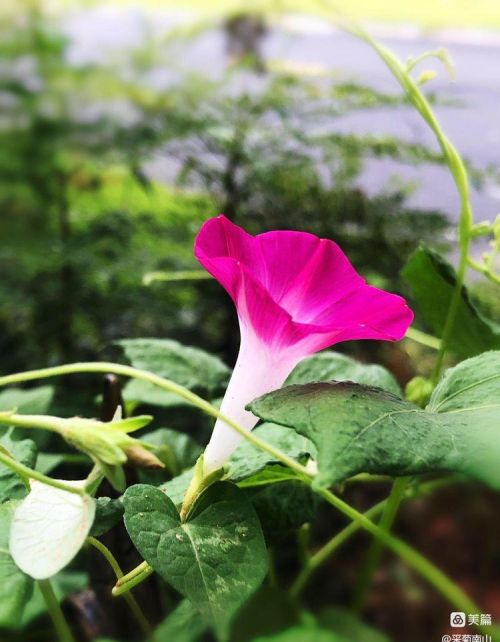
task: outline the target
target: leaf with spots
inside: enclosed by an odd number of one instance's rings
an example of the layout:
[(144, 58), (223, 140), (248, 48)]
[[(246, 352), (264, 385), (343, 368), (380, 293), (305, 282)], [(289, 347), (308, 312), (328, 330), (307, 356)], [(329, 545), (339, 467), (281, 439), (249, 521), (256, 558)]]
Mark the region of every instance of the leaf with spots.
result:
[(255, 511), (241, 490), (229, 482), (218, 482), (209, 487), (198, 499), (189, 514), (186, 522), (181, 523), (177, 508), (166, 494), (157, 488), (145, 485), (132, 486), (126, 492), (123, 499), (125, 510), (125, 525), (134, 544), (146, 561), (173, 587), (188, 599), (214, 629), (220, 639), (226, 639), (231, 618), (238, 609), (259, 586), (266, 575), (268, 560), (262, 531)]
[(255, 400), (249, 407), (260, 418), (292, 428), (312, 441), (317, 448), (318, 475), (315, 481), (317, 485), (328, 486), (360, 472), (396, 475), (404, 475), (446, 471), (454, 471), (466, 474), (500, 490), (500, 351), (488, 352), (463, 362), (447, 372), (435, 390), (426, 409), (422, 410), (410, 403), (379, 389), (347, 382), (316, 383), (299, 386), (289, 386)]

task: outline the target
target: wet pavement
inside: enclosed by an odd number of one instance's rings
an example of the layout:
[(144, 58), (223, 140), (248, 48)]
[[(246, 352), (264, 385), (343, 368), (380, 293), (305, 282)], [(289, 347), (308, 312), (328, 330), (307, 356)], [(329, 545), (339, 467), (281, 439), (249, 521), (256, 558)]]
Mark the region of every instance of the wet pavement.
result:
[[(500, 33), (444, 30), (430, 35), (414, 27), (390, 27), (376, 26), (370, 31), (404, 59), (443, 46), (448, 50), (455, 64), (457, 78), (452, 82), (440, 63), (428, 60), (419, 69), (434, 69), (440, 73), (427, 87), (452, 105), (438, 105), (436, 111), (445, 130), (464, 157), (477, 167), (500, 166)], [(367, 45), (351, 36), (315, 19), (290, 15), (265, 38), (263, 49), (266, 58), (324, 67), (337, 73), (340, 81), (356, 81), (382, 91), (398, 91), (397, 84), (383, 63)], [(143, 39), (162, 32), (176, 24), (189, 22), (192, 18), (189, 14), (160, 11), (148, 15), (140, 11), (102, 7), (68, 15), (65, 19), (65, 27), (74, 42), (69, 52), (71, 60), (78, 62), (102, 59), (110, 55), (117, 56), (123, 47), (140, 44)], [(370, 195), (389, 188), (395, 176), (415, 185), (415, 190), (408, 200), (412, 205), (443, 210), (455, 221), (458, 211), (458, 199), (449, 172), (433, 165), (406, 166), (389, 160), (369, 160), (358, 182)], [(372, 134), (393, 134), (408, 142), (423, 143), (437, 149), (433, 136), (418, 114), (408, 108), (382, 109), (359, 112), (335, 120), (335, 126), (339, 131)], [(216, 76), (225, 65), (224, 38), (218, 30), (212, 29), (192, 41), (183, 55), (183, 66)], [(500, 185), (488, 180), (481, 192), (471, 190), (476, 220), (493, 219), (500, 210)], [(163, 175), (162, 168), (156, 162), (153, 166), (156, 175)]]

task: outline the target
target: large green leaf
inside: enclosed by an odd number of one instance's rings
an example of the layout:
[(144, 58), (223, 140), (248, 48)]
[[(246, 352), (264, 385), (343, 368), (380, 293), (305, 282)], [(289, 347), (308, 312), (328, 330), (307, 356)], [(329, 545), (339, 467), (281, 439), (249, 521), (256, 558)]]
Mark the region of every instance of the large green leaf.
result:
[[(442, 333), (456, 281), (456, 274), (452, 266), (436, 253), (428, 248), (420, 247), (412, 255), (403, 269), (401, 274), (411, 287), (418, 311), (425, 322), (438, 337)], [(500, 348), (500, 326), (482, 315), (470, 299), (467, 288), (463, 287), (453, 328), (448, 340), (448, 348), (459, 356), (464, 358), (473, 356), (488, 350)]]
[(412, 404), (379, 389), (352, 383), (320, 383), (286, 387), (250, 403), (251, 410), (261, 418), (293, 428), (313, 441), (317, 448), (318, 473), (316, 484), (330, 485), (360, 472), (400, 475), (416, 474), (441, 471), (463, 472), (500, 490), (500, 351), (485, 353), (469, 360), (448, 371), (432, 396), (427, 409), (422, 410)]
[(171, 585), (189, 600), (201, 613), (222, 639), (226, 637), (230, 620), (236, 611), (259, 586), (265, 577), (268, 560), (263, 535), (256, 513), (242, 491), (229, 482), (218, 482), (209, 487), (199, 498), (189, 514), (187, 522), (181, 523), (177, 508), (167, 495), (157, 488), (144, 485), (131, 486), (126, 492), (124, 498), (126, 528), (134, 544), (146, 561)]
[(17, 502), (12, 501), (0, 505), (0, 628), (13, 628), (18, 624), (23, 614), (24, 609), (33, 591), (33, 580), (18, 569), (9, 552), (9, 539), (10, 525)]
[[(31, 468), (34, 467), (37, 456), (37, 450), (33, 441), (26, 439), (19, 441), (12, 440), (9, 433), (0, 438), (0, 448), (8, 453), (17, 461)], [(5, 465), (0, 463), (0, 503), (13, 499), (21, 499), (28, 493), (25, 485), (18, 475)]]
[[(11, 388), (0, 390), (0, 411), (4, 411), (16, 409), (19, 413), (24, 414), (42, 415), (47, 413), (52, 403), (54, 395), (54, 387), (46, 385), (28, 389), (18, 388)], [(39, 450), (46, 447), (53, 435), (47, 431), (35, 429), (23, 429), (19, 428), (14, 430), (15, 439), (22, 439), (29, 438), (36, 444)], [(2, 427), (0, 427), (0, 434), (6, 430)]]
[[(146, 339), (128, 339), (117, 342), (124, 350), (125, 355), (134, 367), (150, 371), (158, 375), (172, 380), (179, 384), (210, 398), (213, 398), (225, 388), (231, 372), (220, 359), (200, 349), (183, 345), (173, 340), (144, 338)], [(156, 405), (166, 406), (179, 405), (187, 403), (175, 394), (169, 393), (143, 381), (133, 380), (126, 385), (124, 395), (127, 400)]]
[(303, 384), (318, 381), (352, 381), (356, 383), (378, 387), (397, 395), (401, 395), (401, 390), (396, 380), (390, 372), (380, 365), (362, 363), (340, 353), (332, 351), (325, 351), (307, 358), (300, 362), (292, 372), (284, 385)]

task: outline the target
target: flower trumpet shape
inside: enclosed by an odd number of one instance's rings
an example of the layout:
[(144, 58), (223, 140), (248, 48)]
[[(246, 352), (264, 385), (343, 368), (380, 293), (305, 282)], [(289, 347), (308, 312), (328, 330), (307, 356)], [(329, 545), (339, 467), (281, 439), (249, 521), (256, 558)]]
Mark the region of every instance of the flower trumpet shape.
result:
[[(250, 401), (281, 386), (296, 364), (306, 356), (342, 341), (360, 339), (401, 340), (414, 317), (403, 298), (368, 285), (356, 271), (337, 244), (305, 232), (289, 231), (274, 231), (252, 236), (221, 215), (205, 222), (195, 240), (195, 255), (204, 268), (216, 278), (233, 299), (237, 310), (241, 336), (239, 355), (221, 407), (221, 412), (248, 430), (252, 429), (259, 420), (244, 408)], [(206, 475), (222, 466), (240, 442), (242, 437), (219, 419), (216, 424), (204, 456)]]

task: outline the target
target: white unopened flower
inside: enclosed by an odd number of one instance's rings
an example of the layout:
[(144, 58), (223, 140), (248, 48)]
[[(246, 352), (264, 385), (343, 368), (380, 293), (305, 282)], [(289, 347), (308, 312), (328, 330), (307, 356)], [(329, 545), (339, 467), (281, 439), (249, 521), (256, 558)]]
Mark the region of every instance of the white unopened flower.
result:
[[(46, 579), (54, 575), (66, 566), (75, 556), (83, 545), (92, 525), (95, 515), (95, 500), (89, 495), (80, 495), (56, 488), (37, 481), (30, 481), (31, 491), (15, 510), (11, 525), (9, 546), (12, 557), (19, 568), (34, 579)], [(86, 483), (82, 481), (65, 481), (65, 485), (83, 488)]]

